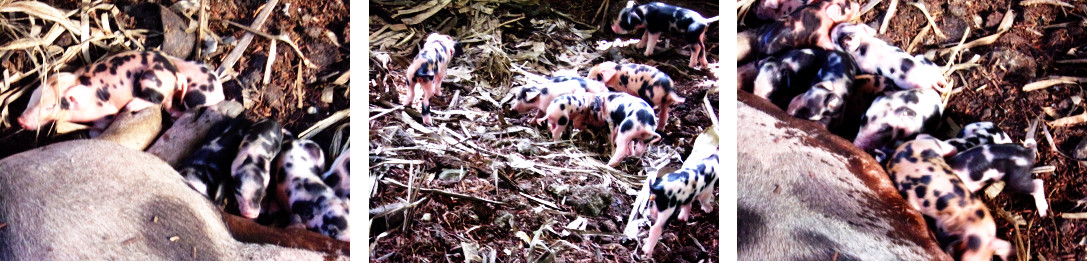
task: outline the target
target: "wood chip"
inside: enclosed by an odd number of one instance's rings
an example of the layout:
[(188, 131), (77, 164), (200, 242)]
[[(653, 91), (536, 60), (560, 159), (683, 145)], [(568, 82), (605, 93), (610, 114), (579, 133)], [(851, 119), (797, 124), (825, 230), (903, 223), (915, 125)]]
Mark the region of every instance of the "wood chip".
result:
[(1057, 85), (1068, 84), (1087, 83), (1087, 78), (1083, 77), (1059, 76), (1044, 80), (1036, 81), (1023, 86), (1022, 91), (1032, 91), (1046, 88)]

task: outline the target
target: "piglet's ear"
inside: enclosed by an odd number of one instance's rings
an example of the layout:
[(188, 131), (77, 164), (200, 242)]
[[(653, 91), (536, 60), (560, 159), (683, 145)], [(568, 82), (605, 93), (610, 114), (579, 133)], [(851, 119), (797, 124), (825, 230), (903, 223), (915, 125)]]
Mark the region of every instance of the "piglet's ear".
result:
[(631, 0), (630, 2), (629, 0), (626, 6), (626, 8), (631, 8), (636, 4), (635, 1)]
[(319, 145), (311, 141), (304, 141), (301, 145), (306, 151), (313, 159), (317, 166), (323, 169), (324, 167), (324, 157), (323, 152)]

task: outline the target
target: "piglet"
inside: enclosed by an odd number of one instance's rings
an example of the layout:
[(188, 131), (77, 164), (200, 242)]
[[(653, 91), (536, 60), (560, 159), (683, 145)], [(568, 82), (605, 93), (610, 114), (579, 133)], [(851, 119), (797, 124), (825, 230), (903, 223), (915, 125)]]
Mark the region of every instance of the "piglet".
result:
[(865, 73), (882, 75), (893, 79), (898, 87), (905, 89), (933, 89), (941, 91), (946, 91), (947, 82), (943, 75), (942, 69), (921, 55), (912, 56), (899, 48), (876, 37), (876, 30), (867, 25), (851, 23), (841, 23), (834, 27), (831, 33), (832, 40), (835, 45), (850, 54), (857, 63), (861, 71)]
[(226, 178), (231, 177), (230, 170), (231, 161), (237, 156), (238, 147), (246, 131), (251, 126), (252, 122), (244, 117), (240, 117), (220, 121), (207, 134), (204, 145), (184, 161), (179, 167), (178, 172), (191, 187), (201, 194), (219, 203), (222, 199), (222, 185)]
[(321, 149), (314, 141), (304, 140), (295, 140), (284, 144), (282, 151), (277, 159), (278, 174), (277, 179), (277, 196), (281, 206), (287, 208), (292, 214), (292, 221), (303, 225), (308, 229), (344, 241), (349, 241), (348, 208), (345, 201), (336, 196), (334, 190), (324, 183), (319, 175), (324, 163), (324, 157)]
[(805, 5), (778, 21), (758, 28), (742, 32), (737, 35), (737, 62), (746, 62), (754, 58), (760, 58), (796, 48), (813, 48), (817, 47), (827, 50), (832, 50), (836, 48), (830, 37), (830, 31), (836, 24), (854, 19), (859, 15), (859, 5), (848, 0), (825, 0)]
[(606, 123), (602, 114), (604, 106), (604, 97), (594, 93), (578, 93), (574, 94), (568, 94), (556, 97), (549, 105), (544, 116), (536, 120), (538, 122), (547, 122), (554, 141), (560, 140), (567, 127), (571, 125), (577, 129), (583, 129), (588, 126), (597, 127), (603, 127)]
[(827, 52), (826, 62), (821, 65), (815, 75), (814, 82), (806, 92), (793, 98), (788, 107), (787, 112), (791, 115), (803, 119), (812, 120), (826, 127), (835, 126), (840, 123), (847, 105), (845, 103), (850, 95), (855, 73), (856, 65), (848, 55), (837, 51)]
[(669, 76), (652, 66), (630, 63), (622, 65), (608, 61), (597, 65), (590, 69), (587, 77), (594, 80), (604, 82), (606, 86), (614, 91), (627, 93), (641, 98), (659, 111), (658, 116), (659, 120), (656, 129), (662, 130), (668, 121), (670, 105), (684, 103), (685, 99), (678, 95), (673, 88), (673, 81)]
[(973, 194), (953, 171), (944, 158), (956, 154), (956, 148), (927, 134), (919, 134), (914, 140), (904, 143), (897, 148), (887, 165), (887, 171), (893, 178), (896, 188), (912, 207), (934, 220), (939, 236), (960, 238), (944, 247), (954, 247), (963, 250), (960, 260), (990, 260), (995, 253), (1006, 261), (1013, 250), (1009, 242), (997, 238), (995, 222), (984, 202), (977, 196)]
[(256, 218), (260, 215), (262, 202), (266, 194), (270, 179), (271, 163), (280, 149), (280, 145), (283, 139), (282, 126), (273, 119), (264, 119), (254, 124), (243, 138), (238, 148), (238, 154), (233, 160), (231, 167), (235, 195), (240, 215), (247, 218)]
[(599, 93), (607, 92), (607, 88), (601, 82), (581, 77), (563, 76), (552, 77), (546, 82), (526, 85), (514, 91), (516, 95), (513, 103), (512, 110), (522, 114), (534, 109), (539, 110), (535, 118), (538, 119), (544, 117), (547, 109), (553, 99), (562, 95), (582, 93), (586, 92)]
[(323, 182), (335, 191), (336, 196), (347, 202), (350, 198), (350, 174), (349, 170), (350, 156), (350, 149), (345, 149), (343, 153), (338, 156), (326, 172), (321, 175)]
[(611, 92), (603, 95), (605, 97), (602, 117), (608, 125), (610, 133), (609, 139), (615, 144), (615, 150), (607, 165), (614, 167), (618, 165), (625, 157), (642, 155), (650, 145), (658, 141), (662, 138), (655, 130), (657, 119), (652, 113), (652, 109), (646, 101), (626, 93)]
[[(1010, 143), (986, 144), (981, 144), (961, 152), (947, 159), (948, 164), (964, 183), (969, 191), (976, 192), (992, 182), (999, 181), (1005, 181), (1010, 189), (1016, 192), (1032, 195), (1040, 216), (1045, 217), (1049, 206), (1045, 198), (1044, 181), (1040, 179), (1032, 179), (1031, 171), (1036, 161), (1036, 143), (1034, 136), (1040, 117), (1030, 125), (1023, 146), (1011, 144), (1007, 135), (994, 126), (989, 126), (982, 123), (968, 130), (964, 129), (961, 133), (965, 135), (971, 134), (976, 138), (985, 138), (972, 141), (990, 140), (997, 141), (1006, 141)], [(988, 138), (983, 135), (991, 132), (998, 135)]]
[(861, 120), (861, 126), (854, 140), (854, 144), (863, 150), (870, 153), (880, 149), (894, 148), (896, 141), (908, 140), (918, 134), (934, 131), (938, 126), (943, 107), (940, 96), (934, 89), (914, 89), (913, 90), (891, 91), (886, 92), (872, 103)]
[(788, 15), (799, 8), (810, 3), (810, 0), (762, 0), (755, 4), (754, 9), (753, 9), (757, 17), (764, 20), (774, 20)]
[(83, 123), (94, 122), (92, 131), (101, 131), (110, 124), (110, 117), (122, 110), (134, 111), (160, 104), (175, 117), (188, 109), (203, 105), (214, 105), (225, 98), (219, 80), (205, 65), (169, 56), (157, 51), (127, 51), (103, 58), (97, 62), (81, 68), (72, 73), (58, 73), (49, 77), (44, 85), (34, 90), (26, 109), (17, 120), (25, 130), (36, 130), (43, 125), (56, 121)]
[(424, 45), (420, 50), (418, 54), (407, 69), (405, 74), (407, 77), (407, 95), (406, 100), (401, 103), (409, 106), (414, 99), (416, 82), (420, 85), (424, 93), (422, 99), (421, 113), (423, 117), (423, 122), (428, 125), (432, 124), (430, 113), (430, 97), (434, 95), (442, 96), (441, 84), (446, 74), (447, 67), (452, 58), (459, 53), (454, 40), (449, 36), (436, 33), (431, 33), (427, 38)]
[(709, 24), (719, 20), (719, 16), (707, 19), (697, 12), (692, 10), (658, 2), (653, 2), (637, 5), (631, 0), (625, 8), (621, 10), (611, 28), (615, 33), (626, 34), (637, 29), (646, 28), (636, 48), (646, 48), (644, 55), (648, 56), (652, 54), (661, 34), (666, 31), (682, 34), (692, 50), (689, 64), (690, 68), (708, 67), (708, 62), (706, 58), (705, 34)]
[[(992, 144), (1011, 144), (1013, 142), (1008, 134), (991, 122), (977, 122), (966, 125), (959, 132), (956, 137), (945, 141), (955, 147), (960, 153), (976, 146)], [(1033, 136), (1027, 135), (1032, 138)]]
[(716, 172), (719, 161), (716, 153), (696, 163), (686, 165), (679, 170), (668, 174), (653, 181), (650, 187), (650, 216), (656, 219), (643, 246), (643, 252), (650, 256), (665, 227), (679, 208), (678, 219), (686, 222), (695, 199), (699, 201), (704, 212), (712, 211), (714, 189), (719, 179)]
[(788, 109), (794, 98), (810, 89), (811, 85), (816, 79), (816, 73), (822, 65), (827, 64), (830, 52), (822, 49), (803, 48), (786, 51), (781, 54), (764, 59), (758, 62), (758, 71), (753, 84), (753, 94), (768, 100), (782, 109)]

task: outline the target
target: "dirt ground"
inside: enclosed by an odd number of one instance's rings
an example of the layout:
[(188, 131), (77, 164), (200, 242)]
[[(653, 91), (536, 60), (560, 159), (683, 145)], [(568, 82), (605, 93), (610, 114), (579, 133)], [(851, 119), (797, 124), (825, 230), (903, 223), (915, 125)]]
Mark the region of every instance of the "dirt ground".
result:
[[(1010, 8), (1015, 16), (1013, 26), (993, 43), (964, 50), (952, 64), (964, 64), (977, 56), (977, 66), (955, 72), (950, 78), (959, 92), (952, 95), (944, 113), (945, 119), (941, 128), (943, 136), (949, 136), (962, 125), (980, 121), (991, 121), (1010, 134), (1015, 141), (1023, 140), (1030, 121), (1039, 114), (1046, 113), (1045, 122), (1083, 113), (1083, 90), (1080, 84), (1063, 84), (1032, 91), (1024, 91), (1023, 87), (1029, 83), (1057, 76), (1083, 77), (1087, 72), (1083, 60), (1087, 53), (1084, 26), (1087, 16), (1087, 1), (945, 1), (923, 0), (924, 5), (947, 38), (940, 37), (930, 32), (923, 36), (912, 55), (957, 45), (969, 28), (967, 42), (997, 33), (997, 26)], [(1005, 192), (989, 202), (997, 218), (998, 236), (1022, 248), (1019, 252), (1021, 260), (1087, 260), (1087, 222), (1073, 217), (1085, 210), (1076, 207), (1077, 201), (1085, 198), (1087, 188), (1084, 164), (1063, 156), (1056, 151), (1070, 155), (1087, 134), (1084, 123), (1080, 122), (1069, 125), (1048, 125), (1054, 140), (1047, 140), (1040, 130), (1037, 134), (1039, 155), (1035, 167), (1054, 167), (1052, 172), (1035, 173), (1034, 177), (1045, 180), (1046, 195), (1051, 205), (1050, 217), (1039, 217), (1030, 196)], [(886, 32), (879, 37), (905, 49), (928, 24), (922, 12), (905, 1), (898, 1), (897, 12), (892, 18)], [(886, 14), (891, 1), (881, 1), (872, 11), (862, 15), (861, 20), (877, 29)], [(939, 65), (949, 64), (948, 55), (939, 55), (933, 60)], [(1017, 229), (1012, 221), (1019, 221)], [(869, 1), (858, 1), (863, 5)]]
[[(405, 25), (423, 11), (403, 11), (412, 8), (423, 10), (441, 0), (412, 5), (405, 1), (371, 1), (370, 6), (370, 173), (379, 182), (371, 196), (370, 260), (380, 262), (459, 261), (469, 258), (493, 262), (625, 262), (645, 260), (637, 256), (645, 230), (636, 241), (622, 235), (638, 189), (646, 175), (647, 160), (671, 160), (663, 171), (675, 170), (690, 151), (695, 137), (712, 124), (702, 103), (705, 97), (716, 115), (719, 105), (716, 79), (710, 71), (687, 68), (688, 56), (675, 53), (684, 44), (678, 36), (667, 36), (669, 46), (647, 58), (632, 46), (607, 49), (609, 41), (637, 39), (639, 35), (617, 35), (608, 29), (625, 2), (613, 1), (471, 1), (455, 0), (415, 25)], [(669, 126), (660, 132), (663, 138), (644, 158), (629, 158), (615, 170), (603, 167), (610, 155), (605, 131), (575, 131), (568, 140), (552, 143), (546, 127), (530, 124), (531, 114), (519, 115), (510, 111), (510, 89), (559, 71), (584, 76), (592, 65), (621, 57), (637, 63), (654, 65), (672, 77), (685, 103), (673, 106)], [(435, 126), (422, 126), (417, 103), (405, 109), (399, 106), (406, 85), (403, 72), (429, 32), (447, 33), (465, 45), (465, 55), (454, 59), (443, 87), (445, 95), (431, 99)], [(660, 262), (712, 262), (718, 259), (718, 209), (708, 213), (694, 211), (689, 223), (673, 222), (667, 228), (652, 258)], [(710, 25), (706, 38), (711, 68), (718, 68), (719, 24)], [(697, 10), (706, 17), (717, 16), (718, 3), (702, 1), (666, 1)], [(568, 225), (584, 221), (581, 230), (567, 230)]]

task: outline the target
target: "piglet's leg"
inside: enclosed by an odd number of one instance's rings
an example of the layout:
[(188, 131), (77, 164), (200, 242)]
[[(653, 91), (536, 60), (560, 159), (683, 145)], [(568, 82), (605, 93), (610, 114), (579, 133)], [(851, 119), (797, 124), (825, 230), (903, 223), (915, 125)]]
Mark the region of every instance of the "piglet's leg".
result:
[(662, 104), (661, 103), (660, 108), (658, 115), (658, 121), (657, 125), (656, 130), (661, 131), (664, 129), (667, 123), (669, 115), (669, 109), (670, 105), (668, 104)]
[(402, 105), (410, 106), (412, 103), (415, 97), (414, 96), (416, 86), (416, 82), (412, 81), (408, 81), (408, 86), (406, 92), (406, 96), (401, 102)]
[(712, 211), (714, 202), (713, 197), (714, 197), (712, 188), (705, 190), (699, 194), (699, 203), (700, 201), (702, 211), (708, 213)]
[(557, 141), (556, 142), (560, 140), (562, 135), (566, 128), (566, 124), (561, 124), (557, 122), (551, 122), (550, 126), (550, 130), (552, 134), (553, 141)]
[(654, 225), (651, 227), (650, 232), (648, 236), (645, 240), (643, 247), (643, 251), (647, 257), (651, 256), (655, 246), (659, 240), (667, 221), (675, 211), (675, 208), (670, 208), (664, 211), (663, 211), (657, 215)]
[(660, 35), (660, 33), (652, 34), (654, 33), (648, 33), (648, 29), (647, 31), (648, 39), (648, 44), (644, 55), (649, 56), (653, 54), (656, 45), (659, 39)]
[(424, 92), (421, 104), (421, 113), (424, 124), (428, 125), (432, 125), (430, 105), (429, 99), (433, 95), (431, 86), (436, 84), (433, 82), (423, 82), (419, 84), (422, 86)]
[(649, 38), (649, 34), (648, 30), (645, 30), (642, 37), (638, 43), (636, 44), (636, 48), (642, 49), (640, 48), (645, 48), (648, 40)]
[(677, 218), (682, 221), (687, 222), (690, 214), (690, 212), (692, 205), (693, 204), (689, 203), (685, 205), (681, 205), (679, 214)]
[(1041, 217), (1047, 217), (1047, 211), (1049, 206), (1047, 201), (1045, 198), (1045, 193), (1044, 189), (1043, 180), (1039, 179), (1034, 179), (1033, 182), (1035, 186), (1035, 190), (1031, 194), (1035, 200), (1038, 211)]
[(630, 132), (625, 134), (619, 134), (615, 136), (615, 152), (610, 160), (609, 159), (608, 165), (612, 167), (616, 166), (626, 157), (631, 155), (630, 144), (632, 140)]

